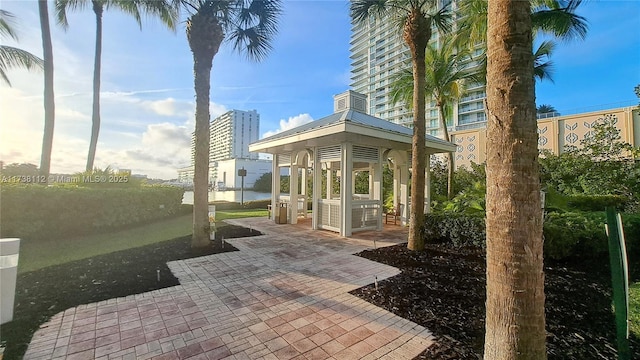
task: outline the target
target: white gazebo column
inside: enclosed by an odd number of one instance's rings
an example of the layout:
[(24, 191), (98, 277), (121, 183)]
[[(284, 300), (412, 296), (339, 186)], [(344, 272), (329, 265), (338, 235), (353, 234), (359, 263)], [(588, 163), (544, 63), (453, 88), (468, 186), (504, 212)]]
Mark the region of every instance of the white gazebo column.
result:
[(302, 197), (303, 201), (303, 207), (304, 218), (307, 218), (307, 193), (306, 195), (307, 187), (307, 183), (308, 161), (308, 157), (305, 156), (303, 159), (304, 162), (301, 168), (302, 169), (301, 174), (301, 187), (300, 196)]
[(278, 211), (280, 192), (280, 168), (278, 162), (279, 155), (275, 154), (274, 153), (272, 163), (272, 190), (271, 205), (272, 203), (271, 219), (275, 221), (276, 213)]
[(340, 197), (341, 219), (340, 232), (341, 236), (347, 237), (352, 235), (352, 230), (353, 226), (352, 221), (352, 202), (353, 194), (351, 191), (353, 179), (352, 176), (353, 167), (352, 154), (352, 143), (343, 143), (341, 147), (341, 165)]
[(314, 156), (313, 167), (313, 182), (312, 205), (312, 229), (317, 231), (318, 227), (320, 210), (320, 201), (319, 201), (322, 197), (322, 191), (321, 187), (322, 181), (322, 165), (318, 159), (318, 155), (317, 148), (314, 148), (313, 151)]
[(369, 175), (368, 177), (369, 185), (368, 189), (369, 199), (378, 199), (374, 196), (375, 192), (375, 185), (374, 172), (376, 167), (375, 164), (369, 164)]
[(430, 212), (430, 204), (431, 200), (430, 191), (431, 187), (430, 178), (430, 154), (427, 153), (426, 165), (425, 170), (425, 204), (424, 213), (426, 214)]
[(383, 177), (382, 152), (380, 149), (379, 152), (378, 163), (370, 165), (370, 180), (373, 184), (372, 189), (370, 192), (370, 199), (378, 200), (378, 210), (376, 211), (377, 217), (377, 230), (382, 230), (383, 228), (382, 215), (383, 211), (382, 211), (384, 203), (383, 194)]
[(289, 206), (290, 216), (290, 224), (297, 224), (298, 202), (298, 166), (295, 161), (295, 156), (296, 155), (292, 154), (291, 158), (289, 190), (290, 190), (290, 202)]
[(410, 207), (410, 198), (409, 185), (409, 166), (406, 162), (399, 165), (400, 183), (400, 201), (403, 206), (401, 206), (401, 221), (402, 225), (407, 225), (409, 221)]
[(333, 176), (331, 165), (331, 162), (326, 162), (327, 166), (326, 174), (327, 178), (326, 185), (326, 199), (332, 199)]
[(393, 159), (392, 167), (393, 177), (393, 184), (392, 188), (393, 204), (394, 208), (397, 209), (399, 205), (400, 201), (400, 174), (400, 167), (397, 162), (399, 161), (397, 159)]

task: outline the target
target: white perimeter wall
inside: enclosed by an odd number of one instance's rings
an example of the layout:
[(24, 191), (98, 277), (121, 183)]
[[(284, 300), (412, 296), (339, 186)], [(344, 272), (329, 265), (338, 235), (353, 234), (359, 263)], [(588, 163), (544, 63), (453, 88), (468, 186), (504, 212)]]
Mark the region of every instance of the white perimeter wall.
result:
[[(238, 175), (238, 170), (243, 168), (247, 171), (247, 175), (244, 180), (244, 188), (252, 188), (256, 180), (266, 173), (270, 173), (272, 170), (272, 162), (268, 160), (233, 159), (218, 161), (217, 181), (225, 181), (225, 186), (228, 188), (241, 188), (241, 179)], [(224, 175), (226, 172), (226, 182)]]

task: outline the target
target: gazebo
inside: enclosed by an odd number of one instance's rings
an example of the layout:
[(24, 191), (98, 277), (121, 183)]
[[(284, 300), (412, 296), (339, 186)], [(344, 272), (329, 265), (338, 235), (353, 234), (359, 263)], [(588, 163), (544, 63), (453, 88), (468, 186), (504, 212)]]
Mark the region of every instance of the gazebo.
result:
[[(280, 206), (287, 207), (287, 223), (296, 224), (299, 216), (306, 217), (308, 202), (306, 191), (307, 176), (312, 176), (312, 229), (325, 229), (337, 232), (342, 236), (351, 236), (353, 232), (364, 230), (381, 230), (383, 225), (383, 193), (382, 182), (383, 166), (386, 162), (393, 170), (393, 188), (394, 208), (400, 212), (401, 224), (406, 225), (408, 221), (410, 201), (408, 188), (413, 130), (366, 114), (366, 96), (352, 91), (334, 96), (334, 114), (260, 140), (249, 145), (249, 151), (272, 154), (272, 217), (275, 221)], [(455, 151), (457, 146), (452, 143), (427, 135), (426, 142), (427, 155)], [(368, 189), (356, 191), (354, 176), (368, 176)], [(287, 167), (289, 175), (289, 194), (281, 194), (280, 174), (286, 174)], [(429, 178), (427, 178), (425, 191), (426, 199), (424, 206), (428, 209), (429, 200)], [(335, 193), (333, 184), (339, 181), (339, 192)], [(301, 179), (302, 186), (296, 186)]]

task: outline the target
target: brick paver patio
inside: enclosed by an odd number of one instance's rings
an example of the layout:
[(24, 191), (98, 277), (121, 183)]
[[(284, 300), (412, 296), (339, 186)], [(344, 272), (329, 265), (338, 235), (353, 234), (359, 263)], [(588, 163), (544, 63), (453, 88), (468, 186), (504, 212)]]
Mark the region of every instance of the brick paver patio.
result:
[(382, 233), (370, 232), (345, 239), (326, 231), (313, 231), (304, 225), (276, 225), (265, 219), (254, 218), (229, 221), (264, 232), (263, 236), (229, 240), (239, 251), (173, 262), (169, 266), (182, 285), (136, 295), (78, 306), (57, 314), (36, 332), (25, 355), (25, 359), (304, 359), (412, 359), (432, 343), (431, 333), (425, 328), (368, 303), (347, 293), (355, 288), (398, 274), (398, 269), (351, 255), (374, 246), (386, 246), (406, 240), (406, 231), (398, 226)]

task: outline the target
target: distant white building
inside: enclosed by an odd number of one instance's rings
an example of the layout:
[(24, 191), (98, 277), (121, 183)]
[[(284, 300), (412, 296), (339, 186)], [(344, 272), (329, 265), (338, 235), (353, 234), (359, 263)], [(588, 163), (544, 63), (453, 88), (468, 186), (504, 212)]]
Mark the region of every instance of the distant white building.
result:
[[(248, 171), (243, 183), (246, 188), (252, 187), (256, 180), (265, 173), (271, 172), (270, 161), (259, 159), (259, 154), (249, 152), (248, 148), (249, 144), (259, 139), (259, 127), (260, 117), (256, 110), (245, 111), (241, 110), (231, 110), (214, 119), (210, 124), (209, 181), (210, 185), (217, 188), (241, 188), (241, 179), (238, 175), (238, 170), (243, 168)], [(178, 169), (178, 178), (181, 183), (193, 183), (193, 167), (195, 151), (195, 137), (192, 133), (191, 154), (191, 166)]]

